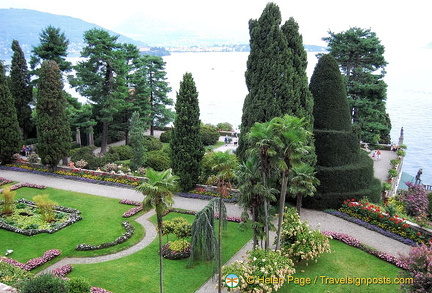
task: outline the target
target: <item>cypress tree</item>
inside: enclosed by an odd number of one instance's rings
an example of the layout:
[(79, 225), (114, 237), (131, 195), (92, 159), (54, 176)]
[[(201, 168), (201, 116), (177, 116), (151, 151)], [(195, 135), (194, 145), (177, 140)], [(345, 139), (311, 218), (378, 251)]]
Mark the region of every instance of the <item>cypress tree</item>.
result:
[(55, 61), (51, 60), (47, 60), (42, 63), (38, 85), (38, 92), (36, 109), (37, 113), (37, 127), (38, 141), (37, 150), (43, 164), (47, 164), (53, 168), (57, 165), (61, 158), (67, 156), (71, 143), (71, 133), (66, 112), (66, 106), (67, 102), (63, 92), (63, 84), (60, 70)]
[(241, 129), (237, 153), (242, 160), (245, 160), (245, 151), (249, 147), (244, 137), (256, 121), (262, 123), (268, 121), (277, 116), (282, 116), (286, 110), (285, 104), (292, 91), (290, 87), (291, 83), (287, 82), (293, 71), (291, 64), (291, 55), (285, 38), (280, 28), (281, 20), (281, 14), (278, 6), (273, 3), (268, 3), (262, 13), (259, 19), (255, 20), (251, 19), (249, 22), (250, 46), (251, 50), (247, 62), (247, 69), (245, 75), (247, 88), (249, 92), (246, 97), (243, 106)]
[(365, 196), (372, 202), (378, 202), (380, 194), (380, 181), (374, 177), (373, 162), (366, 153), (360, 150), (360, 145), (357, 137), (353, 132), (346, 92), (346, 88), (336, 60), (330, 55), (323, 55), (316, 66), (310, 82), (310, 89), (314, 98), (314, 130), (317, 161), (317, 172), (316, 176), (321, 182), (317, 189), (316, 197), (305, 198), (304, 206), (321, 209), (330, 208), (337, 208), (347, 198), (353, 198), (359, 200)]
[(12, 45), (13, 54), (11, 63), (10, 80), (10, 90), (15, 103), (19, 125), (23, 134), (23, 138), (27, 138), (33, 127), (31, 116), (32, 112), (29, 105), (32, 100), (32, 87), (30, 83), (30, 76), (24, 54), (17, 40), (13, 40)]
[(11, 162), (13, 154), (18, 152), (20, 147), (21, 141), (21, 133), (18, 121), (13, 99), (8, 86), (5, 73), (5, 69), (2, 62), (0, 61), (0, 164), (6, 164)]
[(191, 73), (185, 73), (181, 82), (179, 91), (177, 95), (175, 107), (176, 115), (170, 143), (171, 151), (170, 153), (172, 168), (175, 174), (180, 177), (179, 183), (180, 187), (183, 191), (188, 191), (195, 187), (200, 174), (200, 164), (204, 153), (204, 149), (200, 132), (200, 113), (198, 99), (198, 93)]
[(139, 112), (135, 111), (132, 115), (130, 126), (130, 145), (132, 149), (132, 153), (133, 153), (130, 166), (132, 170), (136, 170), (141, 167), (143, 167), (146, 161), (146, 149), (145, 144), (144, 129), (143, 124), (140, 118)]

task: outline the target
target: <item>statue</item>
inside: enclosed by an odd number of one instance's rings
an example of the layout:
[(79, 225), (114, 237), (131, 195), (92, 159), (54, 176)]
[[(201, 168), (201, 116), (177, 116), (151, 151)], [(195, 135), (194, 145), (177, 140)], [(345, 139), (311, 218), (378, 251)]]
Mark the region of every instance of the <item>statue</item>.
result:
[(421, 183), (421, 179), (420, 178), (422, 174), (422, 169), (420, 168), (417, 173), (415, 177), (415, 185), (419, 184)]

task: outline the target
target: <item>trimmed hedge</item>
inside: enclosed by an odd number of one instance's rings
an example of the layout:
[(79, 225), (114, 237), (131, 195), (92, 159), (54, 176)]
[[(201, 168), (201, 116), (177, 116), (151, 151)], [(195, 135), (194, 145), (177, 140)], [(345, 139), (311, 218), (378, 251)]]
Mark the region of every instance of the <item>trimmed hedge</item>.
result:
[(156, 151), (149, 151), (147, 154), (146, 167), (150, 167), (157, 171), (162, 171), (170, 168), (171, 163), (169, 155), (165, 152), (160, 150)]

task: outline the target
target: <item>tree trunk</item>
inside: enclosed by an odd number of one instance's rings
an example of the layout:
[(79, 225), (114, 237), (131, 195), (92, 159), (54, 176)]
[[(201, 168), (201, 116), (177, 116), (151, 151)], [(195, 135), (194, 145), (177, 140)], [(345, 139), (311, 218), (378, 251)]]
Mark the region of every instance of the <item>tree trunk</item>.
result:
[(283, 172), (282, 182), (280, 198), (279, 203), (279, 212), (278, 225), (275, 251), (279, 250), (280, 249), (280, 245), (281, 239), (280, 241), (281, 236), (283, 220), (284, 216), (285, 199), (287, 191), (288, 179), (289, 170), (287, 170)]
[(157, 217), (158, 232), (159, 242), (159, 252), (160, 258), (159, 256), (160, 264), (160, 293), (163, 293), (163, 265), (162, 246), (162, 225), (163, 227), (162, 220), (162, 215), (158, 214)]
[(108, 144), (108, 129), (109, 123), (108, 121), (104, 121), (103, 124), (102, 134), (101, 151), (100, 153), (103, 155), (107, 152)]
[(302, 196), (303, 198), (302, 194), (298, 194), (297, 196), (296, 207), (298, 215), (300, 216), (301, 209), (302, 205)]
[[(253, 249), (255, 249), (258, 245), (258, 240), (257, 236), (258, 234), (258, 230), (256, 226), (257, 225), (254, 225), (253, 230)], [(256, 223), (257, 219), (256, 211), (256, 207), (254, 206), (253, 206), (251, 211), (252, 215), (252, 223)]]

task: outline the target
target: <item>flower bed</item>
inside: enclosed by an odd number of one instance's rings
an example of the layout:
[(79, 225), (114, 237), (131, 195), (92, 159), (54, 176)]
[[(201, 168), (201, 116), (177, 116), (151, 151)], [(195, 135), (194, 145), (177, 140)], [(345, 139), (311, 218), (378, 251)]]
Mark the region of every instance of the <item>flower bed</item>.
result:
[(11, 183), (12, 181), (2, 177), (0, 177), (0, 186)]
[(132, 208), (127, 211), (123, 214), (123, 217), (126, 218), (130, 217), (136, 214), (141, 211), (142, 211), (143, 207), (141, 202), (134, 201), (125, 199), (123, 199), (119, 201), (121, 202), (119, 203), (124, 204), (133, 205), (137, 207), (133, 208)]
[[(197, 199), (208, 200), (212, 199), (216, 197), (219, 197), (219, 194), (214, 192), (210, 192), (208, 191), (201, 193), (197, 193), (197, 191), (195, 189), (194, 191), (188, 192), (176, 192), (176, 195), (181, 196), (179, 197), (192, 198)], [(223, 200), (224, 202), (233, 203), (237, 202), (237, 198), (233, 197), (229, 197), (231, 198), (223, 198)]]
[[(172, 212), (184, 214), (195, 215), (198, 213), (194, 211), (193, 211), (177, 209), (176, 208), (172, 208), (165, 211), (164, 216), (169, 213)], [(227, 221), (239, 223), (243, 221), (242, 220), (241, 217), (233, 217), (227, 216)], [(218, 220), (219, 216), (218, 213), (217, 215), (216, 213), (215, 216)]]
[(346, 244), (351, 246), (362, 250), (379, 258), (388, 262), (401, 268), (405, 268), (405, 267), (399, 260), (399, 259), (394, 256), (387, 253), (378, 251), (362, 243), (357, 239), (349, 235), (342, 233), (330, 231), (322, 231), (321, 233), (331, 238), (331, 239), (335, 239), (345, 243)]
[(68, 264), (61, 267), (55, 269), (51, 272), (54, 276), (63, 278), (73, 270), (72, 266), (69, 264)]
[(129, 222), (125, 221), (126, 222), (122, 222), (122, 226), (123, 225), (127, 231), (113, 241), (111, 242), (103, 243), (98, 245), (84, 244), (79, 244), (75, 249), (79, 251), (85, 251), (102, 249), (114, 246), (122, 243), (131, 238), (134, 232), (134, 228)]
[[(342, 206), (338, 211), (342, 213), (378, 227), (384, 230), (400, 236), (401, 238), (410, 239), (418, 243), (426, 243), (429, 239), (428, 235), (414, 229), (406, 222), (404, 218), (401, 218), (396, 215), (392, 217), (388, 213), (380, 211), (380, 207), (367, 203), (357, 202), (354, 200), (345, 200)], [(345, 218), (347, 216), (341, 215)], [(341, 216), (336, 214), (334, 215)]]
[(173, 260), (188, 258), (190, 256), (191, 250), (191, 244), (185, 240), (178, 240), (173, 242), (169, 242), (162, 247), (161, 252), (162, 256), (165, 258)]
[(33, 184), (25, 182), (26, 183), (19, 183), (12, 186), (11, 186), (10, 190), (13, 191), (23, 187), (26, 187), (40, 189), (44, 189), (47, 187), (43, 185), (41, 185)]
[(42, 265), (46, 263), (61, 254), (61, 251), (57, 249), (47, 250), (43, 255), (43, 256), (37, 258), (31, 259), (24, 264), (17, 261), (11, 258), (3, 257), (1, 260), (15, 266), (27, 271), (30, 271), (37, 267)]
[[(13, 224), (9, 223), (4, 219), (0, 218), (0, 229), (3, 229), (28, 236), (32, 236), (41, 233), (47, 233), (51, 234), (56, 232), (64, 228), (77, 222), (83, 218), (80, 215), (81, 212), (75, 209), (70, 208), (56, 205), (54, 207), (54, 211), (66, 213), (68, 217), (65, 221), (56, 223), (48, 228), (41, 228), (43, 229), (33, 228), (27, 229), (18, 227)], [(36, 207), (35, 202), (21, 198), (16, 202), (25, 204), (32, 207)]]

